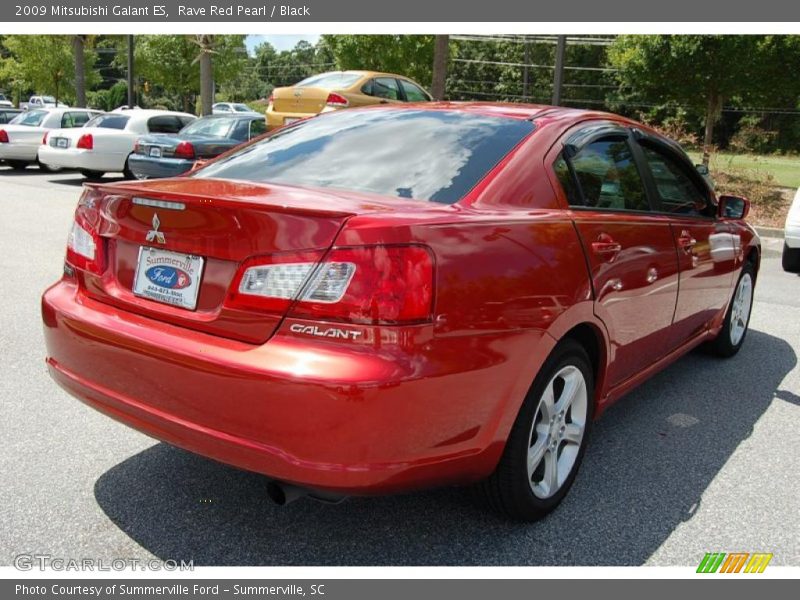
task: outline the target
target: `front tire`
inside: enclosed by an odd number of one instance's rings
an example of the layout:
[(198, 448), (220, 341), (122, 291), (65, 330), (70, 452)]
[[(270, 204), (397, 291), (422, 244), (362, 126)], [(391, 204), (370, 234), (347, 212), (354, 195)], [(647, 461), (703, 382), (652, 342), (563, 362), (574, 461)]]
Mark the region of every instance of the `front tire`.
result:
[(509, 518), (524, 521), (536, 521), (554, 510), (567, 494), (576, 476), (585, 451), (594, 412), (594, 379), (590, 360), (584, 348), (574, 340), (568, 339), (561, 342), (546, 361), (524, 401), (507, 441), (505, 450), (495, 471), (481, 486), (484, 497), (493, 509)]
[(746, 261), (738, 281), (721, 330), (717, 336), (709, 345), (711, 351), (718, 356), (725, 358), (734, 356), (741, 348), (744, 342), (749, 325), (749, 321), (752, 310), (753, 294), (756, 276), (754, 264)]
[(784, 271), (792, 273), (800, 273), (800, 248), (790, 248), (785, 242), (782, 255), (782, 267)]

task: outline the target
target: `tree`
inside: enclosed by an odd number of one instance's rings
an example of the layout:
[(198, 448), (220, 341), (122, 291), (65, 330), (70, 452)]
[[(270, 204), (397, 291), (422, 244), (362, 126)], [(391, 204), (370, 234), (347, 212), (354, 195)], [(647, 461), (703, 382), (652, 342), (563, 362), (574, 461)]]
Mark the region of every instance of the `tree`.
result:
[(86, 36), (82, 35), (76, 35), (72, 37), (75, 70), (75, 92), (76, 96), (75, 105), (79, 107), (86, 107), (86, 91), (85, 68), (85, 50)]
[[(73, 36), (59, 35), (26, 35), (24, 36), (6, 36), (4, 43), (11, 56), (2, 63), (0, 78), (12, 80), (17, 86), (29, 88), (40, 94), (51, 94), (59, 101), (75, 92), (75, 66), (73, 52)], [(94, 85), (100, 78), (93, 68), (96, 58), (95, 52), (84, 52), (84, 69), (87, 85)]]
[(449, 55), (449, 35), (435, 35), (433, 64), (432, 67), (432, 75), (431, 92), (434, 99), (440, 101), (444, 99), (446, 86), (447, 72), (447, 67)]
[(212, 108), (214, 92), (214, 77), (212, 59), (212, 55), (215, 51), (214, 46), (214, 35), (196, 35), (195, 43), (199, 46), (200, 52), (198, 59), (200, 66), (201, 113), (203, 116), (212, 114)]
[(618, 79), (621, 85), (628, 90), (627, 97), (652, 98), (679, 103), (704, 114), (705, 125), (703, 162), (707, 165), (713, 140), (714, 126), (720, 117), (725, 101), (747, 98), (758, 85), (759, 45), (763, 40), (758, 36), (720, 35), (626, 35), (618, 37), (609, 49), (609, 64), (618, 70)]
[[(196, 94), (200, 92), (201, 83), (199, 57), (202, 51), (196, 42), (198, 36), (176, 35), (144, 35), (136, 37), (135, 66), (137, 76), (162, 92), (177, 97), (177, 105), (182, 106), (184, 111), (190, 111)], [(213, 40), (213, 59), (212, 63), (214, 81), (221, 83), (234, 79), (245, 66), (247, 58), (243, 35), (214, 35)], [(117, 55), (117, 60), (124, 60), (124, 51)]]
[(413, 79), (425, 86), (431, 86), (432, 74), (434, 36), (430, 35), (324, 35), (321, 39), (322, 45), (329, 49), (339, 69), (362, 69), (389, 72), (404, 75)]

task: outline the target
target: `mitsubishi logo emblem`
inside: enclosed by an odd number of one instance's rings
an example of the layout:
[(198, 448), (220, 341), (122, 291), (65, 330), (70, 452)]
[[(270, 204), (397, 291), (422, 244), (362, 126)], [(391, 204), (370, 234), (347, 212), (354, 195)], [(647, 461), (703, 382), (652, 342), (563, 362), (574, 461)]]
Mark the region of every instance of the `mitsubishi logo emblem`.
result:
[(164, 234), (159, 230), (160, 224), (160, 220), (157, 214), (158, 213), (154, 213), (152, 221), (152, 225), (153, 229), (149, 230), (146, 236), (146, 241), (151, 242), (156, 241), (161, 244), (165, 244), (166, 243)]

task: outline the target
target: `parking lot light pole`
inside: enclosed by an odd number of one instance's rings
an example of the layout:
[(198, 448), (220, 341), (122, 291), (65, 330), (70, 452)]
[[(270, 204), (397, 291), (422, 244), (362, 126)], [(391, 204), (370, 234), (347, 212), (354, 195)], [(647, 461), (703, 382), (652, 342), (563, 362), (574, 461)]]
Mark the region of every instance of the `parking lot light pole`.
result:
[(133, 108), (135, 105), (134, 72), (134, 35), (128, 35), (127, 38), (128, 51), (127, 58), (127, 77), (128, 99), (127, 103), (129, 108)]
[(563, 81), (564, 64), (566, 43), (566, 35), (558, 35), (557, 40), (554, 74), (552, 102), (554, 106), (560, 105), (561, 101)]

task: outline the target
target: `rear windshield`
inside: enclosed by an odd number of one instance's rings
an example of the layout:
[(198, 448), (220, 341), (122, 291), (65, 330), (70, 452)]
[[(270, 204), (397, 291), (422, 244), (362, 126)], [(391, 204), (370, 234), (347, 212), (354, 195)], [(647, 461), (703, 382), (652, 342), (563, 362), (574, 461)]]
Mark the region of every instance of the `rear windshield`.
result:
[(248, 112), (253, 112), (253, 110), (248, 106), (244, 104), (233, 104), (232, 106), (234, 110), (234, 111), (247, 113)]
[(230, 118), (219, 118), (215, 117), (213, 118), (195, 120), (181, 130), (181, 134), (194, 135), (203, 135), (211, 137), (216, 137), (223, 138), (228, 137), (233, 125), (238, 122), (238, 119)]
[(95, 127), (121, 130), (125, 128), (130, 118), (129, 116), (114, 114), (102, 114), (104, 115), (99, 115), (87, 123), (85, 127)]
[(18, 114), (11, 122), (12, 124), (36, 127), (40, 125), (48, 113), (47, 111), (39, 110), (34, 110)]
[(337, 72), (325, 73), (313, 76), (301, 81), (294, 86), (297, 87), (307, 87), (314, 86), (326, 88), (348, 88), (364, 76), (360, 74), (347, 73)]
[(529, 121), (448, 111), (410, 110), (398, 111), (372, 110), (333, 112), (297, 123), (198, 171), (193, 176), (203, 178), (218, 178), (349, 190), (450, 204), (462, 198), (511, 150), (534, 129)]

